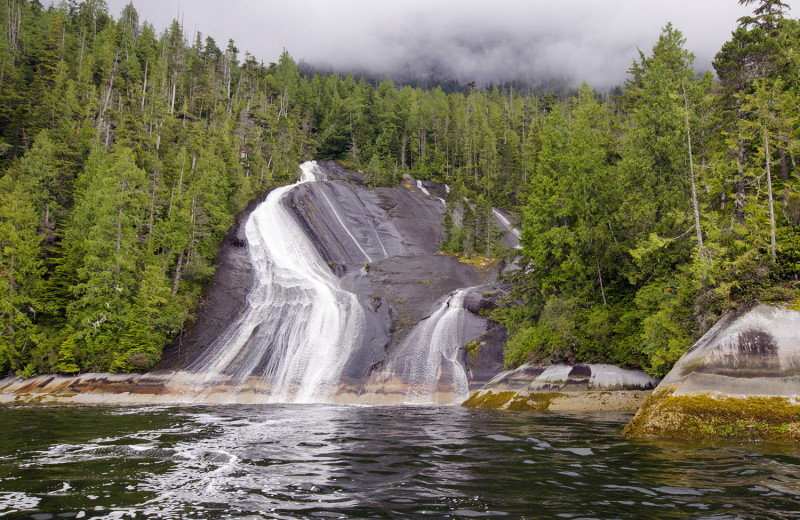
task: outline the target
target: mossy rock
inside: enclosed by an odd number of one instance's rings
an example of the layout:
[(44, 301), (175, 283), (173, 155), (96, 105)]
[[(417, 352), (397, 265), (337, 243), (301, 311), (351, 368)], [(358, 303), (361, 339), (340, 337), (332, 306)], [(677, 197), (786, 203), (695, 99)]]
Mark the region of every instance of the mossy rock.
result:
[(462, 405), (469, 408), (480, 409), (497, 409), (521, 411), (547, 411), (554, 399), (566, 396), (563, 393), (549, 392), (522, 394), (512, 391), (508, 391), (495, 393), (491, 391), (480, 392), (480, 390), (469, 397)]
[(794, 442), (800, 441), (800, 404), (794, 398), (769, 396), (732, 396), (712, 392), (674, 395), (678, 385), (669, 385), (654, 391), (622, 432), (628, 437), (659, 437), (692, 440)]

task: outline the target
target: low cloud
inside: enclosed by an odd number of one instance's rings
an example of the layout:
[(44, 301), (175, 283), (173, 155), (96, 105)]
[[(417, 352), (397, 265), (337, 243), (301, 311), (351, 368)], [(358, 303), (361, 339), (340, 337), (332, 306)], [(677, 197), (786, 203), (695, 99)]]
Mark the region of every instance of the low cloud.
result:
[[(133, 0), (141, 18), (162, 29), (179, 14), (190, 40), (195, 30), (213, 36), (222, 48), (229, 38), (264, 62), (276, 61), (284, 47), (297, 60), (338, 70), (361, 69), (389, 75), (399, 71), (424, 76), (447, 77), (484, 84), (519, 79), (535, 82), (561, 79), (575, 86), (584, 80), (599, 88), (622, 84), (639, 47), (647, 53), (659, 36), (662, 27), (669, 21), (685, 34), (687, 48), (696, 54), (695, 68), (700, 72), (709, 68), (714, 56), (736, 26), (736, 19), (749, 13), (751, 8), (739, 6), (736, 0), (674, 0), (666, 3), (649, 0), (573, 0), (569, 2), (497, 0), (493, 2), (470, 0), (406, 0), (402, 2), (364, 2), (360, 0), (303, 0), (278, 4), (253, 0), (197, 0), (181, 3), (176, 0)], [(116, 16), (128, 0), (108, 0), (110, 12)]]

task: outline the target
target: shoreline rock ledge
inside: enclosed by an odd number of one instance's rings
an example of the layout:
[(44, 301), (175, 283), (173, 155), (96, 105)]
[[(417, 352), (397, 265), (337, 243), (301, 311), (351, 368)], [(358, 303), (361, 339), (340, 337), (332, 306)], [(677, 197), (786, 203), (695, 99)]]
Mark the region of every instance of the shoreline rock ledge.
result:
[(796, 306), (756, 304), (726, 315), (683, 355), (625, 428), (624, 434), (631, 437), (656, 437), (707, 440), (800, 441), (800, 313)]
[(525, 364), (518, 368), (499, 374), (483, 387), (473, 393), (462, 405), (470, 408), (562, 412), (595, 412), (600, 411), (633, 412), (638, 409), (657, 385), (658, 381), (640, 370), (623, 369), (610, 364), (544, 365)]

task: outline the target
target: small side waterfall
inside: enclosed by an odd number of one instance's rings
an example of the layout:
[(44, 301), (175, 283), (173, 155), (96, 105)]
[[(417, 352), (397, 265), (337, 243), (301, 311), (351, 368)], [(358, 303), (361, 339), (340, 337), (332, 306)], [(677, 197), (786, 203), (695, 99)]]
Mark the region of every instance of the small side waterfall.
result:
[[(339, 288), (338, 280), (281, 200), (295, 185), (274, 189), (247, 221), (246, 231), (254, 273), (254, 285), (249, 295), (247, 308), (188, 370), (196, 373), (195, 393), (201, 394), (213, 386), (241, 387), (249, 378), (258, 378), (269, 402), (314, 402), (328, 400), (337, 391), (342, 365), (356, 344), (360, 343), (363, 330), (364, 314), (355, 295)], [(302, 164), (301, 183), (315, 181), (318, 168), (314, 161)]]
[(507, 231), (512, 235), (514, 240), (516, 244), (514, 247), (518, 249), (522, 249), (522, 246), (520, 244), (521, 238), (521, 234), (519, 230), (511, 223), (507, 217), (496, 208), (492, 208), (494, 214), (497, 220), (503, 227)]
[(380, 371), (373, 374), (367, 387), (379, 393), (388, 393), (387, 388), (397, 384), (406, 389), (402, 402), (416, 404), (446, 402), (460, 402), (467, 398), (469, 390), (467, 374), (464, 366), (458, 358), (460, 348), (485, 331), (485, 327), (472, 330), (466, 326), (469, 321), (476, 324), (474, 319), (469, 319), (469, 311), (464, 308), (465, 299), (474, 288), (457, 290), (428, 318), (417, 324), (392, 354)]

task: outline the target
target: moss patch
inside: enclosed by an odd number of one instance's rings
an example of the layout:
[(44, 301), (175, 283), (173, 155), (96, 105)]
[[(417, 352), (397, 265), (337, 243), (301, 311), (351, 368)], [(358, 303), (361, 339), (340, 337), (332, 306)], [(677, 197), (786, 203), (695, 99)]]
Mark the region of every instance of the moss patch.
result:
[(491, 391), (484, 392), (476, 392), (461, 405), (463, 406), (478, 409), (504, 409), (522, 411), (547, 411), (554, 399), (565, 396), (565, 394), (553, 392), (534, 393), (523, 395), (513, 391), (508, 391), (495, 393)]
[(565, 397), (565, 394), (553, 392), (548, 392), (546, 393), (533, 393), (526, 395), (517, 395), (513, 400), (509, 402), (507, 409), (511, 410), (534, 411), (548, 411), (553, 400), (560, 397)]
[(472, 394), (467, 400), (462, 403), (462, 406), (479, 409), (498, 409), (503, 407), (508, 401), (512, 399), (516, 392), (510, 391), (504, 392), (500, 392), (496, 394), (490, 391), (482, 392), (479, 391)]
[(469, 355), (468, 367), (473, 368), (476, 363), (476, 359), (479, 353), (480, 349), (485, 343), (479, 340), (475, 340), (467, 344), (464, 348)]
[(707, 393), (690, 395), (673, 395), (678, 385), (670, 385), (670, 387), (659, 390), (651, 395), (623, 431), (625, 435), (632, 437), (662, 437), (695, 440), (771, 441), (775, 442), (800, 441), (800, 405), (788, 398), (755, 396), (744, 398)]
[(454, 256), (458, 257), (459, 262), (470, 266), (480, 270), (485, 277), (493, 270), (497, 268), (500, 264), (500, 259), (478, 254), (467, 255), (459, 254)]

